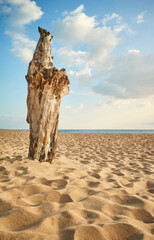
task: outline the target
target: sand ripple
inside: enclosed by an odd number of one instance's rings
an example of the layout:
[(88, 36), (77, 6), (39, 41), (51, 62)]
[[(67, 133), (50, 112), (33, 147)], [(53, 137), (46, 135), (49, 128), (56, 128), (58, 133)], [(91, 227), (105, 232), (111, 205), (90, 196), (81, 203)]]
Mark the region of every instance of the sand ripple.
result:
[(6, 240), (95, 240), (154, 240), (154, 201), (153, 197), (154, 191), (154, 153), (153, 149), (154, 135), (120, 134), (59, 134), (58, 141), (57, 157), (54, 164), (45, 163), (41, 163), (27, 158), (28, 150), (28, 132), (18, 131), (0, 130), (0, 239)]

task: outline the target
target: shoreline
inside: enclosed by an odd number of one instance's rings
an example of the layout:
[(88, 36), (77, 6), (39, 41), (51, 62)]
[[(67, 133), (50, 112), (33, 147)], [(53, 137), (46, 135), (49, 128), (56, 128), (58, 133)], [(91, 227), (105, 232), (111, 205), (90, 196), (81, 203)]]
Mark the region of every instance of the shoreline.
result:
[[(59, 128), (58, 133), (77, 133), (94, 134), (154, 134), (154, 129), (103, 129), (105, 130), (99, 129), (60, 129)], [(24, 131), (29, 132), (29, 129), (0, 129), (1, 132), (1, 130), (18, 131)]]

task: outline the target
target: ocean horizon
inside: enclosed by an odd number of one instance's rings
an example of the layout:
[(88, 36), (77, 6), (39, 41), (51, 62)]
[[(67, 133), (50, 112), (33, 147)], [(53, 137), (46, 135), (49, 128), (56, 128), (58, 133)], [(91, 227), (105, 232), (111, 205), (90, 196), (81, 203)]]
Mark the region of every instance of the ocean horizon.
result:
[[(58, 132), (61, 133), (99, 133), (97, 134), (101, 133), (116, 134), (154, 134), (154, 129), (59, 129)], [(29, 131), (29, 129), (13, 129), (16, 130)]]

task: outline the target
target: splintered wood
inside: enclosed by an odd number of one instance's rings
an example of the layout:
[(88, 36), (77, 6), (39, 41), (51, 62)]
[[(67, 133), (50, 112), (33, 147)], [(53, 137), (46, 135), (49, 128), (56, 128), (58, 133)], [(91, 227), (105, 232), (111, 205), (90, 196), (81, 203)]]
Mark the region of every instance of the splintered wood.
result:
[(53, 57), (51, 57), (51, 40), (53, 37), (48, 31), (40, 27), (38, 28), (40, 35), (40, 37), (34, 53), (32, 61), (29, 64), (28, 72), (26, 78), (28, 85), (27, 108), (27, 121), (29, 124), (30, 133), (29, 156), (40, 161), (46, 161), (52, 163), (55, 157), (57, 136), (58, 132), (59, 112), (60, 112), (61, 98), (69, 93), (69, 80), (64, 68), (60, 70), (56, 69), (53, 65), (52, 61)]

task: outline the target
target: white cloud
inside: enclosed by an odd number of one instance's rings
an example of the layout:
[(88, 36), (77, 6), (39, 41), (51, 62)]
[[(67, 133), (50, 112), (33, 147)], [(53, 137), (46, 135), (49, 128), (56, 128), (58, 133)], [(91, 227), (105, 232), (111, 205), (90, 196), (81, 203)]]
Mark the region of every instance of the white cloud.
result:
[(69, 12), (65, 11), (63, 12), (62, 13), (63, 17), (64, 16), (68, 14), (68, 13)]
[(15, 55), (21, 59), (23, 61), (28, 63), (29, 62), (32, 60), (33, 53), (34, 52), (29, 49), (30, 48), (25, 48), (15, 47), (11, 49), (11, 52), (15, 53)]
[(105, 26), (107, 26), (107, 23), (110, 24), (110, 29), (112, 25), (112, 28), (116, 34), (118, 34), (122, 32), (123, 31), (124, 31), (128, 34), (133, 34), (136, 32), (132, 30), (128, 24), (123, 22), (122, 19), (122, 18), (119, 14), (115, 13), (110, 14), (112, 15), (106, 14), (104, 19), (103, 17), (102, 24)]
[(76, 65), (80, 65), (84, 63), (85, 63), (85, 62), (87, 58), (87, 53), (83, 51), (77, 51), (70, 49), (72, 48), (67, 47), (63, 47), (58, 49), (56, 50), (58, 51), (55, 51), (58, 56), (57, 56), (59, 61), (62, 63), (64, 63), (66, 65), (72, 66)]
[(106, 72), (106, 77), (105, 79), (103, 72), (102, 74), (100, 70), (99, 77), (100, 81), (99, 82), (93, 89), (96, 93), (102, 94), (104, 96), (112, 96), (119, 99), (119, 98), (124, 99), (135, 99), (142, 98), (154, 95), (154, 66), (153, 68), (154, 57), (153, 55), (149, 56), (142, 56), (139, 54), (129, 54), (123, 57), (115, 58), (113, 61), (113, 65), (108, 74)]
[[(83, 43), (85, 42), (88, 35), (95, 26), (96, 25), (96, 21), (94, 16), (92, 17), (87, 16), (86, 14), (82, 12), (82, 11), (78, 11), (78, 8), (63, 18), (62, 20), (60, 19), (54, 22), (53, 26), (53, 30), (54, 34), (56, 40), (62, 43), (71, 44), (79, 43)], [(80, 9), (81, 10), (83, 9), (79, 7)]]
[(6, 34), (10, 36), (12, 40), (12, 45), (11, 52), (12, 52), (23, 61), (25, 62), (29, 62), (32, 58), (35, 45), (36, 47), (36, 42), (32, 40), (29, 39), (26, 35), (18, 33), (12, 31), (6, 31)]
[(82, 13), (82, 12), (84, 9), (84, 5), (81, 5), (69, 14), (74, 15), (81, 13)]
[(145, 22), (144, 19), (143, 19), (146, 12), (147, 11), (144, 11), (140, 13), (137, 17), (136, 23), (141, 23)]
[(118, 34), (119, 33), (126, 29), (127, 25), (128, 24), (123, 24), (119, 25), (114, 25), (114, 32)]
[(70, 76), (78, 78), (78, 80), (81, 86), (82, 85), (86, 85), (92, 81), (92, 74), (91, 70), (93, 70), (89, 67), (84, 67), (86, 68), (79, 70), (81, 71), (74, 71), (70, 70), (69, 73)]
[(110, 14), (112, 15), (107, 14), (105, 15), (105, 19), (104, 17), (102, 21), (103, 25), (107, 25), (105, 24), (112, 20), (115, 19), (116, 19), (116, 23), (120, 23), (122, 19), (122, 17), (115, 13)]
[(140, 50), (134, 49), (129, 49), (128, 52), (128, 54), (140, 54)]
[(7, 21), (8, 25), (6, 25), (9, 30), (6, 30), (5, 33), (10, 36), (12, 43), (11, 52), (13, 53), (23, 61), (25, 62), (29, 62), (32, 58), (33, 52), (36, 45), (36, 42), (30, 39), (23, 33), (24, 31), (24, 27), (25, 25), (30, 23), (30, 22), (38, 20), (43, 14), (41, 8), (37, 6), (35, 1), (27, 0), (7, 0), (5, 1), (1, 1), (2, 5), (2, 9), (1, 14), (3, 14), (7, 15)]
[(80, 77), (81, 76), (91, 76), (92, 75), (91, 72), (91, 68), (87, 67), (85, 67), (85, 68), (77, 72), (70, 70), (69, 73), (70, 76)]
[[(9, 24), (14, 27), (22, 27), (26, 24), (29, 24), (30, 22), (38, 20), (43, 14), (42, 10), (36, 5), (35, 1), (27, 0), (6, 0), (5, 3), (3, 3), (3, 13), (9, 13)], [(5, 10), (7, 11), (4, 12), (4, 9)]]
[(89, 56), (88, 55), (89, 59), (88, 60), (90, 65), (95, 66), (102, 65), (102, 64), (110, 52), (118, 45), (118, 41), (119, 41), (115, 34), (110, 28), (105, 27), (99, 28), (100, 27), (93, 29), (92, 33), (91, 31), (91, 36), (89, 36), (90, 40), (89, 45), (90, 45)]
[[(95, 66), (102, 63), (105, 59), (108, 54), (116, 47), (119, 41), (115, 32), (109, 27), (103, 26), (99, 26), (94, 15), (90, 17), (83, 12), (84, 7), (82, 5), (61, 19), (59, 19), (53, 23), (53, 29), (55, 40), (59, 42), (65, 46), (62, 49), (67, 49), (67, 51), (61, 51), (63, 52), (58, 51), (58, 53), (63, 60), (66, 56), (66, 59), (71, 53), (70, 64), (73, 62), (79, 63), (83, 63), (90, 66)], [(80, 62), (75, 54), (71, 54), (75, 52), (79, 52), (75, 50), (75, 46), (80, 44), (88, 50), (84, 54), (80, 55)], [(68, 48), (71, 51), (68, 54)], [(62, 58), (62, 54), (64, 57)]]
[(36, 46), (36, 42), (32, 40), (29, 39), (26, 35), (19, 33), (14, 32), (12, 31), (13, 32), (9, 31), (4, 32), (11, 37), (12, 37), (14, 45), (15, 46), (19, 46), (17, 45), (23, 44), (23, 46), (26, 46), (30, 48), (34, 48)]
[(136, 33), (136, 32), (130, 28), (130, 26), (126, 23), (123, 23), (119, 24), (117, 26), (117, 24), (113, 26), (113, 29), (116, 34), (120, 34), (123, 30), (124, 31), (127, 33), (125, 34), (132, 35)]
[(134, 35), (136, 32), (130, 28), (129, 27), (126, 29), (126, 33), (129, 35)]

